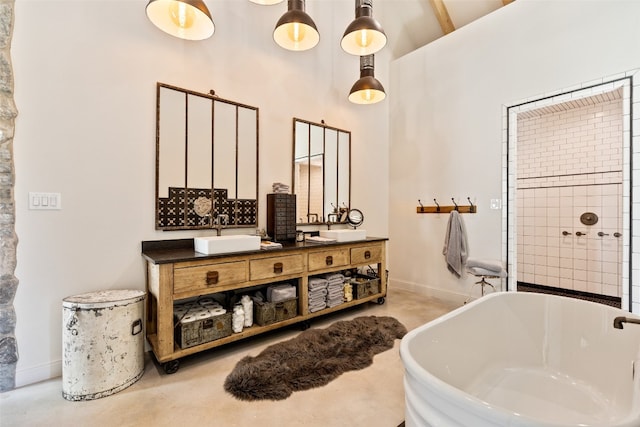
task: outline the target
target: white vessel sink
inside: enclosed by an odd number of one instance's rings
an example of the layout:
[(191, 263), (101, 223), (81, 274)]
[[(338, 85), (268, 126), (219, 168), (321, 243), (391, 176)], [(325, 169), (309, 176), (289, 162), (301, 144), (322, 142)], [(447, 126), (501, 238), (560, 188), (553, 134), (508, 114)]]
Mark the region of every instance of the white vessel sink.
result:
[(338, 229), (334, 230), (321, 230), (319, 234), (322, 237), (334, 239), (338, 242), (346, 242), (353, 241), (362, 240), (366, 239), (366, 230), (360, 229)]
[(198, 237), (194, 238), (194, 248), (196, 252), (207, 254), (220, 254), (236, 252), (251, 251), (260, 249), (260, 236), (248, 235), (227, 235), (225, 236), (220, 236)]

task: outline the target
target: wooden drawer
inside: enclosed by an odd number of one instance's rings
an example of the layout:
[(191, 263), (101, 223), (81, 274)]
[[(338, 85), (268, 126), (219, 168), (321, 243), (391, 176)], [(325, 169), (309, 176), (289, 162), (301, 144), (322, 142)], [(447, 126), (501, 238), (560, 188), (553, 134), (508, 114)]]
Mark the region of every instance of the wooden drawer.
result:
[(349, 249), (335, 249), (313, 252), (308, 253), (308, 267), (309, 271), (314, 271), (334, 267), (348, 266), (350, 262)]
[(355, 265), (360, 264), (377, 263), (381, 262), (382, 254), (382, 247), (379, 245), (373, 245), (375, 246), (370, 246), (351, 248), (351, 264)]
[(174, 294), (184, 293), (184, 292), (208, 290), (215, 292), (217, 288), (242, 283), (248, 281), (247, 261), (236, 261), (233, 262), (209, 264), (194, 266), (181, 267), (178, 263), (174, 269)]
[(256, 280), (274, 278), (303, 272), (304, 268), (303, 256), (300, 254), (296, 255), (282, 256), (254, 260), (250, 260), (250, 280)]

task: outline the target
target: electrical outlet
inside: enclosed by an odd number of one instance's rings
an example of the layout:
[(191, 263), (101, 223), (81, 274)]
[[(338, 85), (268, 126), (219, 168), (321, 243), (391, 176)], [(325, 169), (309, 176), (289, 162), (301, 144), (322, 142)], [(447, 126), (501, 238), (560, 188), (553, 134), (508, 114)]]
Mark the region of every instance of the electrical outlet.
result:
[(501, 199), (491, 199), (490, 202), (490, 209), (494, 210), (498, 210), (501, 209), (502, 205), (501, 203)]

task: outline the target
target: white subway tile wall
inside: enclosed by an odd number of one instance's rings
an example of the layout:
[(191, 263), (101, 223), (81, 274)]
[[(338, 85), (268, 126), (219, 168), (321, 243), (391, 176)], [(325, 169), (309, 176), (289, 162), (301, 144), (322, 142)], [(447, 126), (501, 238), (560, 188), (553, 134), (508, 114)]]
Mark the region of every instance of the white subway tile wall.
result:
[[(518, 145), (517, 186), (519, 230), (518, 243), (518, 281), (619, 297), (621, 296), (622, 240), (613, 234), (622, 230), (622, 89), (618, 88), (611, 100), (602, 95), (525, 112), (518, 117)], [(596, 224), (588, 226), (581, 223), (580, 216), (588, 211), (600, 218)]]
[[(635, 202), (631, 211), (631, 199), (640, 201), (640, 168), (632, 171), (631, 159), (640, 164), (640, 83), (637, 69), (516, 102), (503, 108), (503, 204), (508, 207), (503, 212), (503, 254), (508, 261), (509, 289), (516, 289), (516, 280), (546, 278), (548, 286), (560, 286), (595, 293), (622, 296), (622, 307), (640, 314), (640, 202)], [(556, 114), (566, 109), (563, 103), (569, 103), (583, 111), (577, 114), (588, 122), (584, 127), (570, 128), (569, 122), (577, 120), (575, 116), (564, 117), (559, 136), (542, 133), (536, 136), (541, 142), (557, 137), (556, 141), (573, 141), (578, 147), (567, 147), (565, 163), (549, 155), (546, 151), (558, 149), (553, 145), (544, 150), (522, 152), (519, 138), (521, 125), (526, 133), (533, 130), (520, 124), (518, 118), (537, 118), (528, 124), (541, 120), (540, 110), (544, 109), (548, 120), (560, 120)], [(592, 226), (575, 223), (575, 215), (584, 209), (595, 210), (599, 206), (599, 224)], [(537, 267), (542, 260), (543, 248), (526, 248), (531, 244), (535, 245), (538, 232), (547, 236), (546, 265)], [(547, 208), (546, 225), (539, 219), (521, 217), (520, 212), (526, 208), (532, 208), (531, 217), (543, 207)], [(616, 118), (607, 116), (611, 109), (616, 109), (620, 92), (622, 113)], [(520, 172), (517, 166), (520, 155), (529, 168)], [(590, 231), (584, 236), (575, 236), (578, 225)], [(533, 262), (521, 262), (524, 254), (533, 254)], [(612, 229), (623, 234), (620, 238), (612, 238)], [(621, 136), (610, 134), (620, 126)], [(622, 214), (621, 218), (612, 217), (614, 210)], [(615, 137), (619, 140), (617, 149), (612, 146)], [(604, 147), (592, 142), (599, 137)], [(562, 236), (562, 231), (573, 232), (572, 236)], [(536, 191), (546, 189), (546, 198)], [(541, 198), (544, 206), (533, 205)], [(517, 197), (520, 188), (527, 191)], [(534, 227), (537, 231), (528, 229), (525, 223)], [(588, 138), (577, 143), (577, 137)], [(635, 242), (632, 256), (631, 239)]]
[[(323, 172), (321, 166), (304, 164), (297, 162), (295, 164), (295, 185), (294, 192), (297, 196), (296, 211), (296, 221), (300, 223), (311, 221), (307, 216), (307, 212), (318, 214), (318, 220), (322, 220), (323, 212), (323, 190), (322, 186), (323, 180)], [(309, 205), (305, 202), (309, 199)], [(311, 173), (311, 179), (308, 177)], [(310, 183), (310, 185), (305, 184)]]
[[(518, 265), (517, 281), (619, 297), (621, 297), (622, 239), (613, 235), (622, 230), (621, 205), (622, 183), (600, 185), (518, 189), (517, 195), (518, 211), (517, 259)], [(580, 222), (580, 216), (586, 212), (592, 212), (598, 216), (598, 223), (588, 227)], [(585, 233), (579, 237), (576, 232)]]

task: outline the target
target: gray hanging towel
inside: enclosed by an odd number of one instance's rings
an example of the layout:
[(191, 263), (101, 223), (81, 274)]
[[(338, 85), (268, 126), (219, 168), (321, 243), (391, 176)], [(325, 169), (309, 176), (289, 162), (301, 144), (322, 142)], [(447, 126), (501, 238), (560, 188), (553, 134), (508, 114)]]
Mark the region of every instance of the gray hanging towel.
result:
[(461, 277), (468, 255), (468, 246), (466, 233), (460, 216), (458, 211), (452, 210), (449, 219), (447, 226), (443, 251), (448, 269), (458, 277)]

